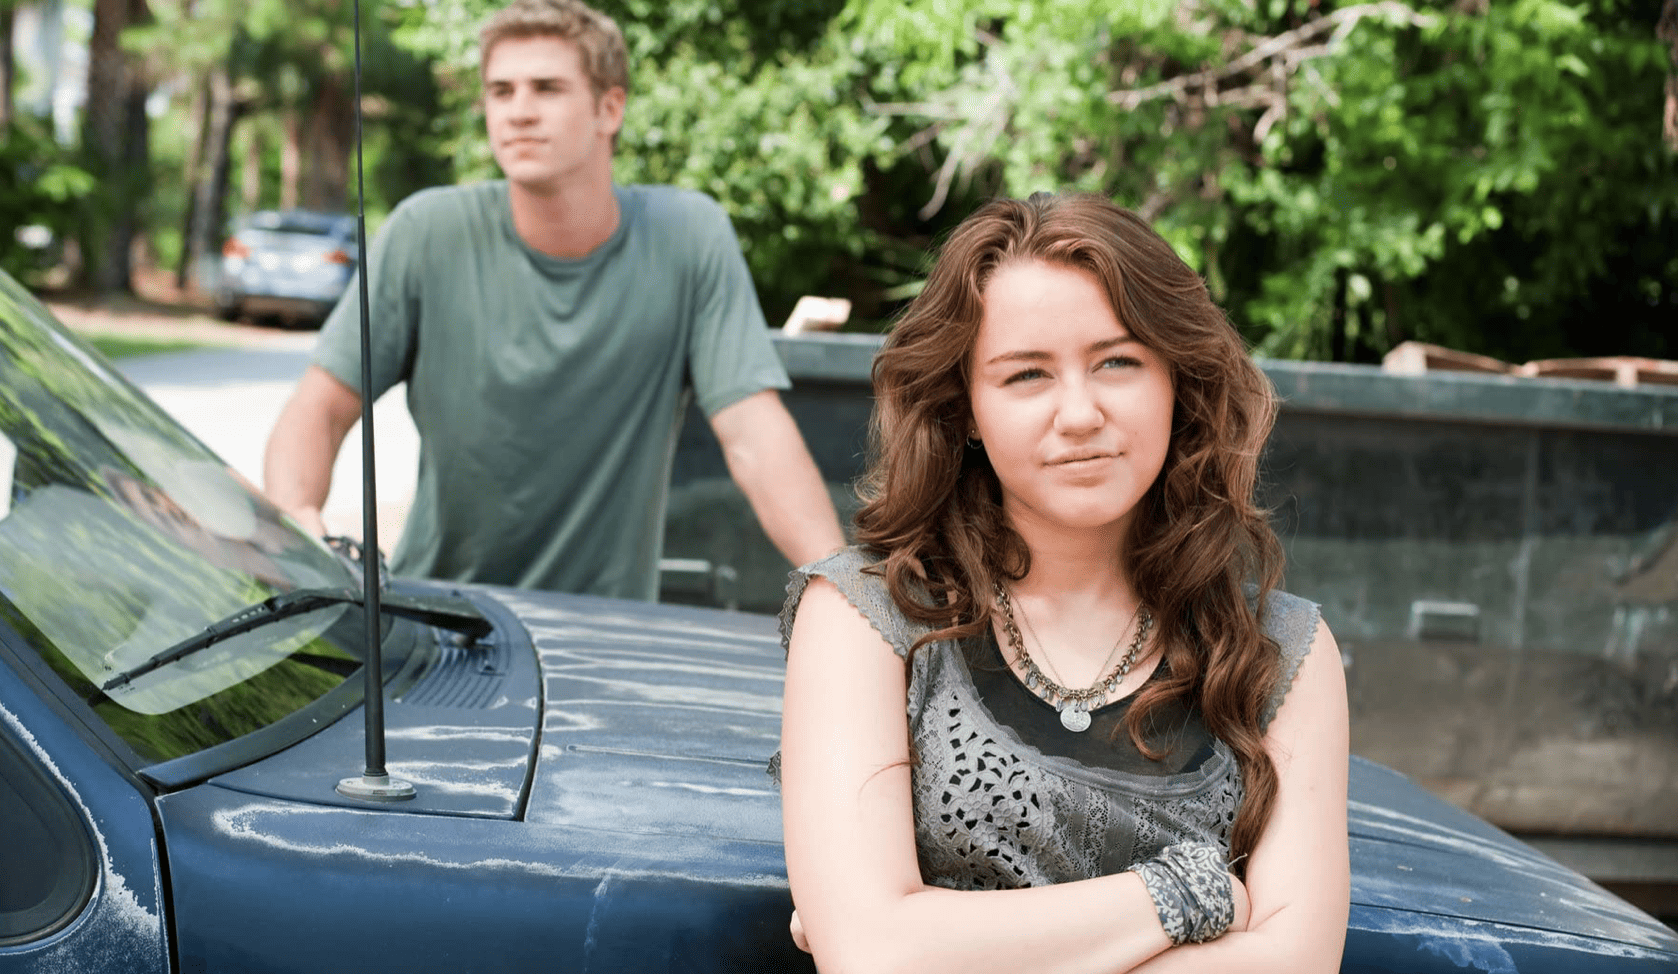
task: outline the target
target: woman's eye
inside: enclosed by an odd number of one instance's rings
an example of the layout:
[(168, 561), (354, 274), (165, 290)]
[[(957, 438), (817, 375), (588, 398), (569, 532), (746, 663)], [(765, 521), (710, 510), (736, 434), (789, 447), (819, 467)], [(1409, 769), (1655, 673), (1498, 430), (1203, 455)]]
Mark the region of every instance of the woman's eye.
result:
[(1129, 356), (1121, 356), (1108, 357), (1101, 364), (1101, 368), (1128, 368), (1139, 367), (1143, 364), (1139, 359)]
[(1004, 384), (1011, 384), (1022, 381), (1028, 381), (1039, 378), (1045, 377), (1047, 373), (1040, 369), (1033, 368), (1020, 371), (1011, 375), (1004, 380)]

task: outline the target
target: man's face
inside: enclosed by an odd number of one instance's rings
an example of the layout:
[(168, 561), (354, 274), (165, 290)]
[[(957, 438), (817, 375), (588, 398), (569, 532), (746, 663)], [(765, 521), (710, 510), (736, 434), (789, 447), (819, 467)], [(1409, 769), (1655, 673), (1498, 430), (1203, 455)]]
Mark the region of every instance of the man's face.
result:
[(494, 156), (509, 181), (535, 193), (550, 193), (598, 166), (609, 171), (612, 137), (622, 123), (624, 92), (615, 87), (596, 99), (574, 43), (557, 37), (507, 38), (493, 45), (484, 71), (486, 124)]

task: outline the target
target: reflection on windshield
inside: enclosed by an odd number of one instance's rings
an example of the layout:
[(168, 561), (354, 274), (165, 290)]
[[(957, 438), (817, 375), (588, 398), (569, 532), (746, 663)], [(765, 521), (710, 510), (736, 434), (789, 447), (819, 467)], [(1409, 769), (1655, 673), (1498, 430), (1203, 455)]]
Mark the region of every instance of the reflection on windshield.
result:
[[(295, 588), (353, 584), (346, 569), (324, 546), (291, 528), (282, 515), (151, 403), (50, 322), (45, 310), (0, 274), (0, 451), (12, 459), (4, 467), (5, 504), (0, 507), (0, 594), (93, 686), (252, 603)], [(314, 641), (348, 610), (340, 605), (245, 634), (113, 691), (112, 699), (138, 714), (163, 714), (216, 695), (262, 673)]]
[(12, 482), (16, 456), (16, 448), (9, 438), (0, 431), (0, 521), (9, 516), (12, 491)]
[[(41, 650), (42, 658), (95, 713), (146, 761), (157, 762), (180, 757), (243, 735), (274, 722), (324, 695), (359, 667), (359, 660), (322, 637), (249, 679), (162, 715), (147, 715), (131, 710), (103, 694), (48, 640), (4, 598), (0, 596), (0, 619)], [(353, 608), (346, 623), (352, 626), (359, 623), (359, 608)]]

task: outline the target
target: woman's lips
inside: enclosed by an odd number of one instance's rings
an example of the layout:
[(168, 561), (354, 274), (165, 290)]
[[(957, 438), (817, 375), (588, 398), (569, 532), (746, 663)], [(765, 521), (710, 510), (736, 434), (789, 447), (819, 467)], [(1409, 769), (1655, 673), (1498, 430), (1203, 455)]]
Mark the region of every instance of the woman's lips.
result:
[(1054, 459), (1048, 462), (1050, 466), (1067, 467), (1075, 468), (1096, 465), (1098, 462), (1113, 459), (1116, 454), (1104, 453), (1095, 454), (1077, 454)]

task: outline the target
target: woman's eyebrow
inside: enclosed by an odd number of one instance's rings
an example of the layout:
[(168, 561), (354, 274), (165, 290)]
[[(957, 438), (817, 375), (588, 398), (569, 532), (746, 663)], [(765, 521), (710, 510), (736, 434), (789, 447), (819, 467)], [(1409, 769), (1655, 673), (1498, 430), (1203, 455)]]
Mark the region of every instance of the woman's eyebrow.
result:
[(1014, 350), (997, 355), (985, 362), (986, 366), (1004, 362), (1017, 361), (1045, 361), (1053, 358), (1049, 352), (1037, 350)]
[[(1026, 349), (1005, 352), (988, 359), (983, 365), (988, 366), (1005, 362), (1020, 361), (1033, 362), (1049, 360), (1053, 358), (1052, 354), (1046, 351)], [(1085, 355), (1093, 354), (1126, 344), (1140, 344), (1133, 336), (1126, 334), (1097, 341), (1086, 347)]]
[(1134, 337), (1128, 333), (1091, 343), (1086, 350), (1086, 354), (1092, 354), (1127, 344), (1140, 344)]

